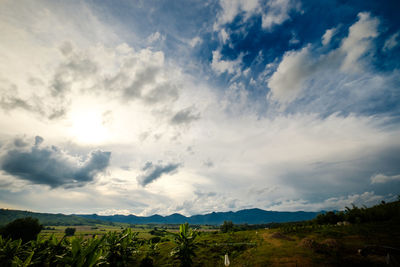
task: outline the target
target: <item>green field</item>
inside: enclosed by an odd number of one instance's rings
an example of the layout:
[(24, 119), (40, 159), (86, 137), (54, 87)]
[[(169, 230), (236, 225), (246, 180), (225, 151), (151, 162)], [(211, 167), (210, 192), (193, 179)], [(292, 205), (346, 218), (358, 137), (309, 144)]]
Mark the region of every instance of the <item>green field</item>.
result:
[[(328, 225), (303, 227), (296, 229), (288, 230), (284, 227), (273, 229), (263, 229), (222, 233), (216, 230), (200, 229), (196, 241), (196, 255), (193, 259), (195, 266), (223, 266), (224, 255), (228, 254), (232, 266), (336, 266), (340, 265), (347, 266), (385, 266), (386, 254), (374, 254), (363, 256), (358, 253), (359, 249), (372, 244), (400, 248), (400, 227), (397, 223), (385, 222), (383, 223), (375, 223), (357, 224), (345, 226)], [(174, 240), (174, 234), (179, 230), (170, 227), (157, 243), (157, 255), (152, 257), (156, 266), (167, 266), (176, 263), (170, 256), (170, 252), (175, 245)], [(124, 229), (123, 225), (116, 226), (102, 225), (95, 226), (78, 226), (74, 237), (68, 237), (72, 239), (77, 237), (90, 238), (96, 235), (101, 236), (110, 231), (120, 232)], [(131, 229), (138, 234), (139, 240), (143, 240), (143, 244), (139, 249), (141, 255), (145, 255), (148, 249), (146, 241), (158, 236), (150, 233), (154, 229), (154, 225), (145, 225)], [(40, 237), (47, 238), (52, 235), (58, 238), (63, 238), (66, 226), (54, 226), (54, 230), (44, 230), (40, 233)]]
[[(32, 224), (36, 223), (39, 235), (37, 240), (23, 242), (17, 238), (11, 239), (0, 236), (0, 266), (149, 266), (178, 266), (186, 258), (186, 266), (224, 266), (225, 255), (229, 256), (231, 266), (388, 266), (399, 266), (400, 254), (400, 200), (389, 203), (382, 203), (370, 208), (349, 208), (342, 212), (327, 212), (310, 221), (286, 223), (263, 225), (235, 225), (231, 222), (226, 222), (220, 227), (213, 226), (189, 225), (132, 225), (120, 223), (83, 225), (73, 226), (76, 230), (73, 236), (65, 236), (66, 228), (71, 228), (71, 226), (47, 226), (41, 231), (37, 219), (28, 218)], [(2, 231), (7, 234), (7, 226)], [(21, 231), (31, 227), (23, 227)]]

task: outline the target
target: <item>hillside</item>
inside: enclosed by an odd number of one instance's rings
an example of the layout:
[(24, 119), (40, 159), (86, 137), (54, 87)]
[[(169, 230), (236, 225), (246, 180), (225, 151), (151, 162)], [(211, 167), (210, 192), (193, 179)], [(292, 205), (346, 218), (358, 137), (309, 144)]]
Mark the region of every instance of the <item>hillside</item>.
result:
[(144, 217), (132, 215), (123, 215), (101, 216), (96, 214), (88, 215), (76, 215), (85, 218), (87, 218), (108, 221), (109, 222), (120, 222), (134, 224), (158, 223), (163, 224), (179, 224), (187, 222), (191, 224), (200, 224), (219, 225), (226, 221), (231, 221), (237, 224), (241, 224), (245, 223), (250, 224), (260, 224), (274, 222), (288, 222), (308, 220), (315, 218), (321, 212), (305, 212), (301, 211), (297, 212), (289, 212), (267, 211), (260, 209), (246, 209), (235, 212), (214, 212), (202, 215), (195, 215), (188, 217), (176, 213), (168, 216), (154, 215), (148, 217)]
[(71, 215), (58, 214), (44, 213), (39, 213), (27, 211), (16, 210), (0, 209), (0, 225), (4, 225), (14, 220), (19, 218), (30, 217), (37, 218), (41, 224), (46, 225), (67, 225), (65, 226), (74, 225), (85, 225), (106, 224), (111, 224), (108, 222), (100, 221), (99, 219), (95, 219), (87, 218)]
[(131, 215), (121, 215), (103, 216), (95, 214), (87, 215), (71, 215), (44, 213), (38, 213), (27, 211), (0, 209), (0, 225), (4, 225), (16, 219), (26, 217), (33, 217), (38, 219), (44, 225), (89, 225), (118, 223), (141, 224), (147, 224), (151, 223), (158, 224), (179, 224), (187, 222), (191, 224), (198, 224), (219, 225), (226, 221), (231, 221), (237, 224), (260, 224), (274, 222), (288, 222), (308, 220), (315, 218), (321, 212), (287, 212), (267, 211), (259, 209), (248, 209), (235, 212), (214, 212), (202, 215), (195, 215), (188, 217), (176, 213), (167, 216), (155, 215), (146, 217)]

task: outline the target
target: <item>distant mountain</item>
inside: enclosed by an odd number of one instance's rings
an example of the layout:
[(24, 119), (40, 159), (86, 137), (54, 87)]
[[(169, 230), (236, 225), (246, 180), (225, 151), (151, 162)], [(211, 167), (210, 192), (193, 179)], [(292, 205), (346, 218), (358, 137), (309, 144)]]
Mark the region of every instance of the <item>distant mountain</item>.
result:
[(18, 210), (0, 209), (0, 226), (5, 225), (10, 222), (16, 219), (21, 218), (30, 217), (37, 218), (41, 224), (48, 226), (61, 225), (73, 226), (82, 225), (109, 224), (110, 222), (101, 221), (97, 219), (86, 218), (78, 216), (60, 214), (40, 213)]
[(134, 224), (145, 224), (149, 223), (162, 224), (179, 224), (187, 222), (191, 224), (200, 224), (219, 225), (226, 221), (231, 221), (236, 224), (259, 224), (275, 222), (285, 222), (309, 220), (314, 218), (321, 212), (306, 212), (302, 211), (296, 212), (289, 212), (267, 211), (260, 209), (246, 209), (235, 212), (214, 212), (203, 215), (195, 215), (188, 217), (176, 213), (168, 216), (154, 215), (148, 217), (144, 217), (132, 215), (119, 215), (103, 216), (95, 214), (89, 215), (75, 215), (77, 216), (90, 219), (101, 220), (111, 222), (120, 222)]
[(289, 212), (267, 211), (260, 209), (247, 209), (234, 212), (214, 212), (202, 215), (195, 215), (188, 217), (175, 213), (168, 216), (154, 215), (146, 217), (131, 215), (121, 215), (103, 216), (95, 214), (87, 215), (71, 215), (44, 213), (37, 213), (33, 212), (16, 210), (0, 209), (0, 225), (4, 225), (16, 219), (26, 217), (32, 217), (36, 218), (44, 225), (83, 225), (110, 224), (116, 222), (134, 224), (146, 224), (150, 223), (159, 224), (179, 224), (187, 222), (191, 224), (200, 224), (219, 225), (226, 221), (231, 221), (236, 224), (261, 224), (273, 222), (285, 222), (309, 220), (315, 218), (320, 212)]

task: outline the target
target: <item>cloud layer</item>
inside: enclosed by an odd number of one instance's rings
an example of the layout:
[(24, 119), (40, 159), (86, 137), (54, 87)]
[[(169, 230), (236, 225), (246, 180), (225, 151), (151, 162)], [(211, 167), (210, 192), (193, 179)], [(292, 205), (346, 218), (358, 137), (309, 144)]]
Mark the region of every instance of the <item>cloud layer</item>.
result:
[(50, 212), (118, 213), (147, 215), (180, 212), (186, 215), (249, 208), (281, 210), (301, 210), (340, 209), (352, 203), (371, 205), (380, 201), (393, 199), (399, 192), (400, 74), (399, 22), (392, 14), (396, 7), (391, 1), (384, 5), (372, 0), (345, 2), (341, 1), (241, 0), (228, 1), (222, 0), (131, 1), (105, 2), (55, 2), (44, 0), (23, 3), (7, 0), (0, 3), (0, 161), (0, 206)]

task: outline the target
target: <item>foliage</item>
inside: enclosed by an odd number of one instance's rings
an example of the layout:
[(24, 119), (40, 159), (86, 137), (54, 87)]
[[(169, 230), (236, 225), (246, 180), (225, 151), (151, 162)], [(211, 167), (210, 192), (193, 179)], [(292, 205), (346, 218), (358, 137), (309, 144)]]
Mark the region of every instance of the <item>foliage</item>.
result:
[(220, 231), (223, 233), (225, 233), (233, 231), (234, 225), (232, 221), (224, 221), (224, 222), (220, 227)]
[(336, 224), (339, 222), (347, 221), (351, 223), (359, 223), (374, 222), (392, 220), (400, 221), (400, 201), (396, 201), (389, 203), (383, 201), (379, 204), (369, 208), (365, 207), (360, 208), (354, 205), (353, 204), (351, 208), (347, 207), (345, 211), (341, 211), (337, 212), (330, 211), (326, 213), (318, 215), (314, 221), (318, 224)]
[(48, 225), (55, 226), (64, 225), (71, 226), (86, 225), (107, 224), (111, 225), (111, 223), (103, 221), (97, 219), (85, 218), (79, 216), (58, 214), (38, 213), (26, 211), (14, 210), (4, 209), (0, 209), (0, 225), (5, 225), (17, 219), (29, 217), (35, 218), (39, 220), (42, 224), (48, 226)]
[(195, 255), (196, 257), (195, 251), (197, 247), (194, 241), (197, 235), (197, 233), (190, 228), (188, 223), (180, 225), (179, 233), (176, 235), (175, 239), (176, 247), (172, 250), (171, 254), (174, 258), (179, 260), (182, 267), (191, 266), (193, 262), (192, 259)]
[[(20, 239), (15, 240), (0, 235), (0, 266), (118, 266), (175, 266), (179, 264), (183, 266), (218, 266), (223, 264), (223, 257), (227, 252), (233, 266), (273, 266), (277, 264), (295, 266), (384, 266), (386, 257), (367, 257), (357, 256), (353, 253), (367, 244), (375, 244), (384, 247), (400, 248), (399, 201), (390, 203), (382, 203), (370, 208), (361, 208), (353, 207), (341, 212), (334, 212), (321, 216), (319, 223), (317, 219), (309, 221), (269, 224), (263, 228), (258, 225), (233, 225), (232, 231), (225, 233), (218, 231), (193, 232), (186, 223), (181, 226), (177, 234), (147, 226), (148, 231), (141, 231), (139, 235), (130, 229), (107, 232), (103, 229), (97, 231), (102, 237), (92, 236), (93, 232), (84, 232), (78, 227), (78, 236), (57, 238), (55, 236), (39, 237), (35, 240), (24, 242)], [(333, 223), (339, 216), (340, 220), (348, 220), (352, 222), (348, 227), (339, 227)], [(240, 229), (253, 228), (257, 230), (240, 231)], [(153, 236), (148, 233), (153, 229), (157, 235)], [(170, 241), (169, 236), (175, 236), (175, 242)], [(161, 237), (161, 232), (166, 237)], [(62, 232), (62, 228), (56, 228)]]
[(76, 228), (73, 228), (69, 227), (65, 229), (65, 235), (68, 236), (73, 236), (75, 234), (76, 230)]
[(3, 228), (0, 230), (0, 234), (4, 237), (8, 237), (15, 240), (20, 238), (24, 242), (36, 239), (38, 234), (39, 234), (43, 227), (36, 218), (26, 217), (28, 218), (23, 218), (17, 219), (13, 221), (8, 224)]
[(103, 236), (103, 238), (99, 239), (97, 237), (90, 239), (84, 240), (81, 238), (76, 238), (72, 239), (71, 243), (68, 243), (68, 250), (67, 254), (62, 257), (61, 261), (66, 265), (80, 267), (88, 267), (95, 266), (99, 265), (104, 262), (102, 244), (106, 236)]
[(136, 261), (135, 255), (138, 254), (138, 249), (141, 244), (138, 240), (137, 235), (139, 233), (135, 233), (129, 228), (119, 233), (115, 232), (109, 232), (105, 237), (105, 244), (106, 252), (104, 256), (108, 263), (112, 266), (128, 266)]

